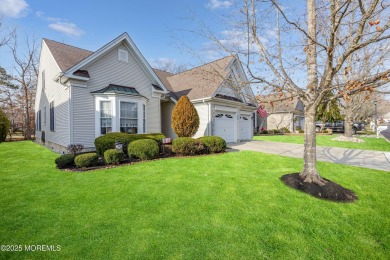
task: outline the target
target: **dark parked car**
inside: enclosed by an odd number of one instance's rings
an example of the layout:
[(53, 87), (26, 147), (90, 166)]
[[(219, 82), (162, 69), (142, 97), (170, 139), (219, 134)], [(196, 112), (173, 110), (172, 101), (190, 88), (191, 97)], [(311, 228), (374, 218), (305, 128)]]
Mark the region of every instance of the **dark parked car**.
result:
[[(334, 132), (344, 132), (345, 130), (345, 125), (344, 127), (345, 122), (343, 121), (336, 121), (334, 122), (326, 122), (324, 127), (322, 128), (325, 129), (330, 129)], [(365, 124), (362, 122), (354, 122), (352, 126), (352, 134), (356, 134), (357, 131), (360, 131), (365, 129)], [(316, 131), (319, 132), (321, 128), (322, 124), (321, 122), (317, 122), (316, 125)]]

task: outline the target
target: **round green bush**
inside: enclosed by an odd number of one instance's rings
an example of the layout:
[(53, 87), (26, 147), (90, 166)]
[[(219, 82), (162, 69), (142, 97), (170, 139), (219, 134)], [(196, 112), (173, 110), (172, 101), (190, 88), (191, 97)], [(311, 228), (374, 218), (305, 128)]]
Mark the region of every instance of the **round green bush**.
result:
[(118, 164), (122, 161), (124, 157), (124, 153), (115, 149), (110, 149), (104, 152), (104, 161), (108, 164)]
[(114, 149), (115, 147), (115, 142), (117, 141), (122, 143), (123, 145), (123, 152), (126, 153), (128, 144), (132, 142), (133, 141), (143, 139), (152, 139), (156, 141), (160, 146), (162, 142), (162, 139), (166, 137), (165, 135), (161, 133), (141, 134), (132, 134), (117, 132), (113, 132), (101, 136), (95, 139), (95, 142), (94, 142), (96, 150), (99, 155), (104, 155), (105, 150)]
[(150, 139), (140, 139), (142, 140), (138, 140), (131, 142), (128, 146), (128, 156), (131, 158), (138, 158), (142, 160), (146, 160), (155, 158), (159, 153), (159, 147), (158, 143), (154, 140)]
[(66, 155), (62, 155), (54, 160), (58, 168), (65, 168), (74, 165), (74, 162), (75, 156), (71, 154), (64, 154)]
[(173, 140), (172, 145), (172, 151), (177, 154), (184, 155), (193, 155), (203, 153), (205, 149), (205, 147), (202, 141), (197, 139), (194, 139), (190, 137), (180, 137)]
[(81, 154), (75, 157), (74, 161), (76, 166), (79, 167), (87, 167), (96, 166), (98, 163), (98, 155), (95, 153), (84, 153), (86, 154)]
[(218, 136), (204, 136), (204, 137), (197, 138), (203, 143), (205, 147), (205, 151), (208, 153), (220, 153), (225, 151), (226, 147), (226, 141), (222, 138)]

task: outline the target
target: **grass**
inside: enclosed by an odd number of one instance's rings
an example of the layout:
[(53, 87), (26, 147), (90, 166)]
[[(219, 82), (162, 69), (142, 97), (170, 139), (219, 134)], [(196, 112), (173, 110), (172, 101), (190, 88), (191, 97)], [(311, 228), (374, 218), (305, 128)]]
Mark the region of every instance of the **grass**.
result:
[(2, 245), (61, 245), (61, 252), (0, 252), (0, 258), (58, 258), (117, 259), (134, 258), (201, 259), (209, 258), (228, 259), (250, 258), (293, 259), (388, 259), (389, 252), (390, 209), (388, 205), (389, 199), (390, 172), (386, 172), (326, 163), (318, 163), (318, 168), (322, 175), (356, 192), (360, 200), (351, 204), (342, 204), (320, 200), (285, 186), (279, 179), (283, 174), (300, 171), (303, 160), (253, 152), (240, 152), (192, 158), (174, 158), (109, 169), (78, 173), (64, 172), (55, 168), (53, 160), (58, 156), (45, 148), (31, 142), (0, 143), (0, 241)]
[[(357, 137), (365, 141), (364, 143), (343, 142), (330, 140), (340, 135), (334, 135), (317, 135), (316, 140), (318, 146), (339, 147), (344, 148), (348, 148), (366, 150), (370, 150), (383, 151), (390, 152), (390, 143), (383, 138), (371, 138)], [(259, 140), (275, 142), (279, 142), (300, 144), (304, 144), (304, 135), (272, 135), (268, 136), (264, 135), (265, 136), (254, 136), (253, 139), (255, 140)]]

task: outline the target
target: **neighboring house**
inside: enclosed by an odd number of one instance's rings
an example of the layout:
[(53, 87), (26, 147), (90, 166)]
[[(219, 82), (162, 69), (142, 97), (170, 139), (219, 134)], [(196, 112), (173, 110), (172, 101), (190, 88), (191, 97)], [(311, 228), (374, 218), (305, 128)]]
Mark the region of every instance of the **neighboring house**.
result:
[(262, 119), (258, 117), (258, 122), (261, 122), (261, 120), (266, 120), (263, 125), (264, 129), (270, 130), (273, 129), (280, 129), (285, 127), (292, 132), (298, 128), (304, 129), (304, 108), (303, 104), (297, 97), (293, 97), (289, 94), (284, 93), (282, 96), (276, 95), (257, 96), (257, 100), (260, 100), (259, 105), (264, 105), (268, 115), (267, 117)]
[(94, 52), (46, 39), (42, 43), (35, 108), (36, 114), (36, 139), (58, 152), (63, 152), (69, 144), (83, 144), (87, 150), (94, 150), (94, 139), (99, 136), (111, 132), (146, 133), (162, 132), (169, 137), (175, 137), (171, 127), (171, 113), (175, 103), (183, 95), (187, 95), (194, 104), (200, 116), (200, 127), (195, 137), (210, 135), (219, 135), (229, 142), (236, 142), (242, 139), (250, 139), (253, 135), (251, 119), (255, 108), (250, 101), (255, 99), (250, 86), (242, 83), (246, 81), (246, 76), (240, 64), (233, 56), (227, 57), (175, 75), (167, 72), (152, 69), (128, 35), (124, 33), (101, 48)]

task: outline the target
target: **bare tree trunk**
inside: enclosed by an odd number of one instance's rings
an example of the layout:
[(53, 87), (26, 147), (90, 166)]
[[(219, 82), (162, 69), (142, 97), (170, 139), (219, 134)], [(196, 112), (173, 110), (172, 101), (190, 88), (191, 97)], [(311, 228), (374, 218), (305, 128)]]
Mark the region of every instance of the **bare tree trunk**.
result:
[(25, 122), (26, 126), (25, 137), (26, 140), (31, 140), (31, 127), (30, 112), (30, 108), (28, 91), (27, 87), (24, 87), (24, 91), (25, 105)]
[(300, 175), (304, 182), (315, 183), (319, 185), (323, 185), (327, 182), (321, 178), (316, 168), (316, 126), (315, 124), (316, 110), (314, 106), (307, 105), (304, 110), (305, 118), (304, 146), (304, 167)]
[(305, 135), (304, 148), (304, 167), (300, 175), (304, 182), (315, 183), (319, 185), (324, 185), (325, 181), (320, 176), (316, 168), (316, 128), (315, 121), (318, 104), (316, 106), (314, 101), (318, 98), (314, 95), (318, 87), (317, 63), (316, 38), (316, 11), (315, 0), (307, 0), (308, 26), (308, 33), (309, 37), (308, 42), (307, 61), (308, 73), (307, 77), (308, 81), (308, 88), (307, 93), (309, 97), (309, 102), (305, 102), (304, 115), (305, 113), (305, 130), (304, 137)]
[(344, 125), (344, 136), (348, 137), (352, 137), (352, 130), (353, 118), (352, 111), (351, 107), (347, 104), (347, 106), (345, 108)]

